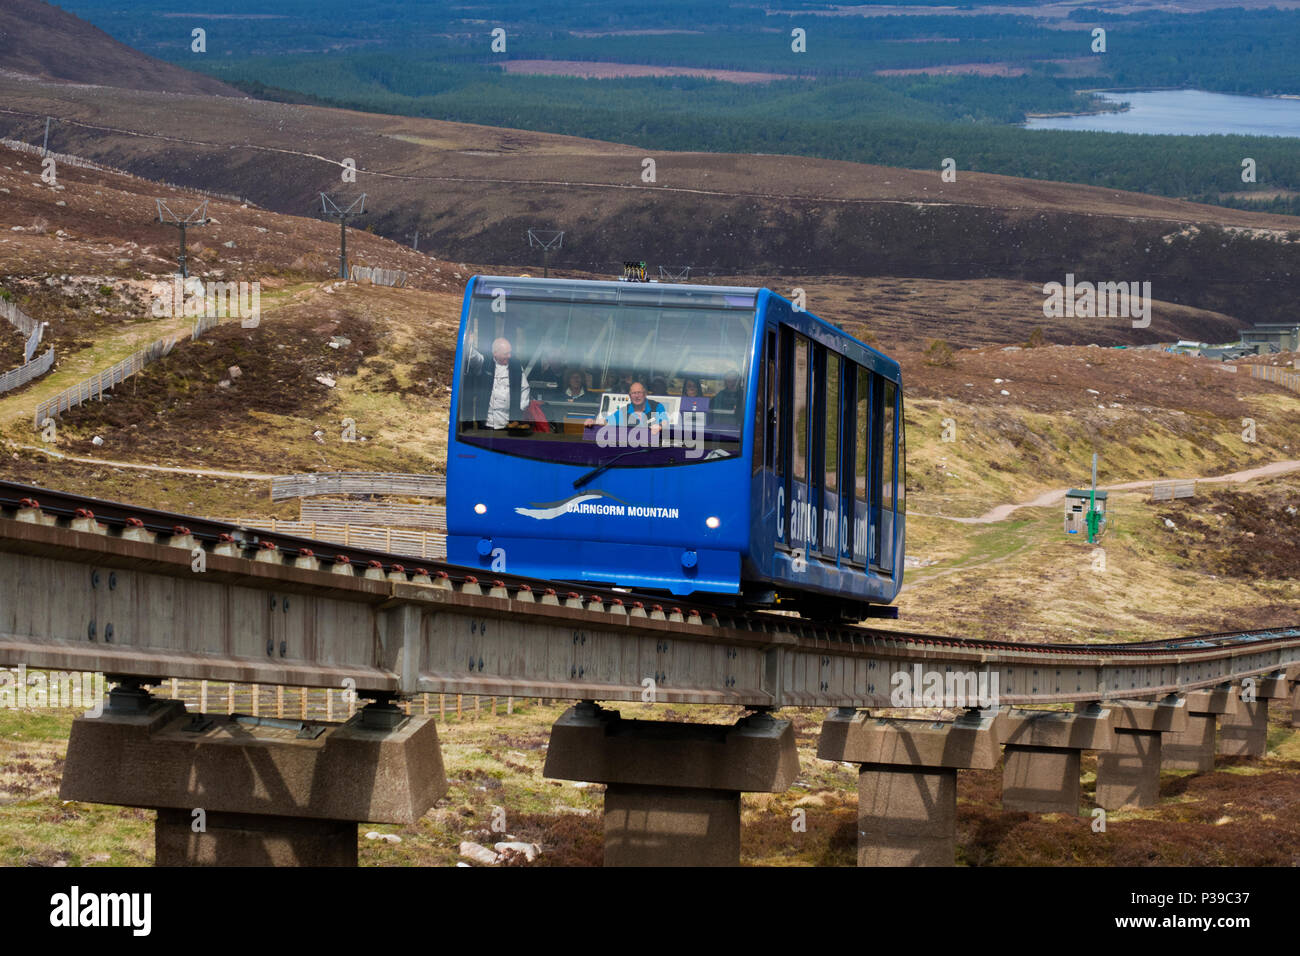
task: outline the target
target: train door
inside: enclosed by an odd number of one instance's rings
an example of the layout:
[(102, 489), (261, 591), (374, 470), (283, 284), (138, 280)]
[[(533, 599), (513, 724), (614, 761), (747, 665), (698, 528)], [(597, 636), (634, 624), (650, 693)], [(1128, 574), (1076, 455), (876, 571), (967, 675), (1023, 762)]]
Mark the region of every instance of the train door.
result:
[(838, 471), (839, 493), (838, 518), (839, 522), (838, 553), (841, 564), (848, 564), (854, 561), (854, 537), (856, 518), (856, 499), (857, 389), (857, 365), (843, 356), (840, 361), (840, 399), (841, 407), (839, 431), (839, 467)]
[(761, 442), (761, 458), (757, 454), (755, 463), (762, 490), (762, 515), (775, 519), (769, 527), (775, 530), (778, 522), (778, 489), (782, 488), (785, 471), (782, 455), (779, 410), (783, 403), (781, 399), (781, 343), (778, 330), (774, 327), (766, 330), (764, 338), (762, 389), (756, 405), (756, 441)]
[(818, 442), (820, 465), (816, 483), (819, 487), (820, 525), (819, 530), (821, 554), (832, 563), (838, 563), (840, 543), (840, 514), (841, 482), (840, 429), (842, 377), (840, 355), (818, 345), (818, 400), (820, 405)]
[(897, 390), (895, 384), (877, 375), (873, 375), (873, 399), (875, 406), (873, 418), (873, 479), (870, 491), (872, 498), (871, 515), (874, 534), (872, 553), (872, 565), (892, 578), (894, 570), (895, 485), (896, 463), (896, 416)]
[(870, 490), (873, 477), (872, 466), (874, 459), (872, 454), (874, 430), (873, 425), (873, 411), (876, 406), (872, 396), (872, 375), (865, 367), (854, 366), (856, 379), (854, 392), (855, 414), (853, 457), (853, 487), (852, 558), (855, 563), (864, 567), (875, 559), (875, 551), (871, 510), (872, 497)]
[(811, 452), (815, 421), (810, 398), (815, 376), (809, 339), (790, 330), (782, 330), (789, 337), (790, 373), (789, 401), (784, 404), (783, 430), (788, 439), (789, 474), (783, 511), (788, 519), (785, 537), (788, 547), (806, 556), (816, 545), (817, 531), (811, 487)]
[(893, 382), (885, 381), (882, 413), (883, 421), (882, 452), (883, 464), (888, 471), (882, 475), (882, 520), (881, 567), (892, 575), (898, 557), (895, 553), (895, 534), (897, 513), (898, 445), (898, 434), (899, 424), (897, 418), (898, 390)]

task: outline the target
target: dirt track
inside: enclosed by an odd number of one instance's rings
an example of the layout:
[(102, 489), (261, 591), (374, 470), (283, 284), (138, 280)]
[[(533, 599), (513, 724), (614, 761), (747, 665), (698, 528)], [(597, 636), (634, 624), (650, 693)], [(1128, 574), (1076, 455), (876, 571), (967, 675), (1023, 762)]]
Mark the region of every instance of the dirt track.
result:
[[(909, 516), (936, 518), (967, 524), (987, 524), (1004, 520), (1020, 508), (1048, 507), (1062, 500), (1069, 488), (1059, 488), (1039, 495), (1027, 502), (1000, 504), (982, 515), (973, 517), (957, 517), (909, 512)], [(1178, 480), (1183, 481), (1193, 480), (1204, 483), (1243, 483), (1254, 479), (1287, 473), (1300, 470), (1300, 461), (1292, 460), (1273, 463), (1220, 476), (1198, 477), (1163, 478), (1158, 481)], [(1116, 484), (1098, 486), (1099, 490), (1112, 491), (1128, 491), (1151, 487), (1157, 481), (1149, 479)]]

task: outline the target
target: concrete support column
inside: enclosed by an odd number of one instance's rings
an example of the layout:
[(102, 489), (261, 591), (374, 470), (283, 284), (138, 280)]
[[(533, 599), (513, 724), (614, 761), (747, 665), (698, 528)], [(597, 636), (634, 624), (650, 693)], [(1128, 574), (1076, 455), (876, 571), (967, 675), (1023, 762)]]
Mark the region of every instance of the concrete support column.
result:
[[(1161, 766), (1161, 738), (1164, 733), (1179, 732), (1187, 730), (1187, 701), (1171, 695), (1158, 702), (1142, 701), (1108, 701), (1106, 706), (1113, 712), (1115, 733), (1114, 748), (1110, 751), (1099, 754), (1096, 782), (1096, 803), (1106, 810), (1155, 805), (1159, 799), (1159, 777)], [(1079, 705), (1081, 711), (1089, 705)]]
[(1193, 691), (1186, 695), (1188, 715), (1186, 729), (1180, 732), (1172, 732), (1162, 737), (1161, 758), (1162, 769), (1206, 772), (1214, 770), (1218, 717), (1232, 718), (1237, 714), (1240, 706), (1239, 696), (1232, 684), (1225, 684), (1213, 689)]
[[(1269, 700), (1290, 697), (1290, 687), (1283, 671), (1276, 674), (1254, 678), (1253, 691), (1247, 692), (1245, 684), (1238, 689), (1239, 707), (1236, 715), (1224, 719), (1220, 727), (1217, 753), (1227, 756), (1263, 756), (1267, 749), (1267, 733)], [(1253, 700), (1244, 699), (1253, 695)]]
[(859, 819), (858, 866), (953, 866), (955, 862), (957, 769), (993, 769), (998, 759), (997, 714), (989, 711), (969, 711), (950, 723), (913, 719), (872, 718), (869, 713), (840, 710), (828, 716), (822, 724), (818, 755), (822, 759), (859, 763)]
[(358, 862), (357, 823), (348, 821), (307, 819), (254, 814), (207, 813), (203, 822), (204, 832), (194, 832), (195, 820), (191, 810), (158, 808), (155, 826), (155, 866), (251, 866), (356, 866)]
[(1110, 752), (1099, 754), (1096, 787), (1096, 803), (1107, 810), (1115, 810), (1125, 807), (1145, 807), (1155, 805), (1159, 799), (1159, 774), (1161, 763), (1161, 733), (1116, 728), (1115, 746)]
[(586, 702), (566, 711), (553, 726), (544, 771), (546, 778), (606, 783), (604, 812), (605, 866), (737, 866), (740, 858), (740, 792), (780, 792), (788, 789), (798, 775), (798, 756), (791, 724), (762, 714), (745, 717), (732, 726), (621, 719), (620, 714)]
[(1080, 757), (1083, 750), (1109, 750), (1115, 745), (1110, 710), (1099, 707), (1077, 713), (1002, 708), (999, 727), (1004, 746), (1003, 805), (1004, 810), (1078, 815), (1080, 804)]
[(1285, 675), (1290, 687), (1290, 727), (1300, 727), (1300, 663), (1288, 664), (1285, 670)]
[(1266, 752), (1267, 739), (1268, 698), (1257, 698), (1253, 701), (1239, 701), (1238, 713), (1223, 720), (1216, 753), (1227, 756), (1261, 756)]
[(62, 799), (156, 809), (155, 865), (356, 865), (358, 822), (413, 823), (447, 790), (435, 725), (429, 719), (403, 716), (394, 706), (370, 705), (345, 723), (308, 722), (190, 713), (180, 701), (155, 699), (138, 690), (115, 688), (103, 716), (74, 720), (60, 792)]

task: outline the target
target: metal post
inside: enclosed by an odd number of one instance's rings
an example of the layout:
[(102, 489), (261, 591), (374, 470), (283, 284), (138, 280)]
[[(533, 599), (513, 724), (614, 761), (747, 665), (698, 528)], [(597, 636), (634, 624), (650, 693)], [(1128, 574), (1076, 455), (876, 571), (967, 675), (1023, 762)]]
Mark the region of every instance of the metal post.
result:
[(326, 194), (321, 192), (322, 213), (326, 216), (339, 219), (340, 226), (339, 279), (348, 279), (347, 264), (346, 237), (346, 228), (349, 218), (364, 214), (364, 205), (366, 194), (362, 194), (348, 206), (343, 207)]
[(549, 277), (549, 255), (552, 250), (561, 247), (564, 235), (564, 231), (554, 230), (542, 230), (529, 228), (528, 234), (529, 247), (541, 249), (543, 254), (544, 279)]
[(206, 214), (208, 201), (204, 200), (194, 211), (183, 217), (171, 211), (164, 200), (157, 199), (158, 220), (161, 224), (170, 225), (178, 229), (180, 245), (178, 259), (179, 272), (182, 278), (188, 278), (187, 253), (187, 229), (192, 226), (204, 226), (210, 222)]
[(1096, 501), (1097, 469), (1098, 456), (1095, 452), (1092, 457), (1092, 483), (1090, 495), (1090, 507), (1087, 519), (1088, 535), (1088, 540), (1090, 544), (1095, 542), (1097, 525)]
[(346, 264), (347, 260), (346, 245), (346, 217), (340, 217), (340, 228), (341, 232), (340, 241), (339, 278), (343, 279), (347, 279), (347, 268)]

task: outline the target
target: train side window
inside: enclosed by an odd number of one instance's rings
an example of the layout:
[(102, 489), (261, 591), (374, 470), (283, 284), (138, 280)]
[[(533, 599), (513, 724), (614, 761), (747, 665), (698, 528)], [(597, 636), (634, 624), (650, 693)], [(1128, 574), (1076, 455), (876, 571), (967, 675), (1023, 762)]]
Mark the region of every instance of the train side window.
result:
[(897, 425), (898, 435), (898, 450), (897, 467), (898, 479), (896, 485), (896, 512), (902, 521), (905, 515), (906, 481), (906, 437), (905, 414), (905, 400), (900, 387), (898, 393), (898, 406), (899, 416)]
[(808, 463), (807, 459), (809, 432), (808, 386), (810, 377), (808, 340), (796, 333), (793, 338), (792, 388), (790, 406), (792, 427), (790, 449), (791, 487), (786, 509), (789, 516), (789, 541), (792, 547), (800, 547), (808, 538), (803, 522), (799, 519), (801, 513), (796, 503), (806, 507), (809, 501), (808, 482)]
[(871, 420), (871, 376), (867, 369), (856, 366), (854, 472), (854, 516), (852, 536), (853, 557), (855, 561), (865, 565), (872, 554), (868, 529), (869, 501), (868, 497), (870, 452), (872, 435)]
[(839, 453), (840, 457), (839, 480), (840, 507), (839, 555), (845, 563), (853, 561), (853, 546), (854, 524), (856, 519), (855, 486), (857, 411), (857, 365), (846, 357), (842, 357), (840, 366), (841, 384), (841, 409)]
[(881, 485), (880, 567), (892, 571), (894, 564), (893, 546), (894, 534), (895, 459), (896, 389), (895, 384), (886, 380), (883, 384), (882, 404)]
[(764, 463), (767, 468), (775, 470), (777, 474), (781, 474), (780, 461), (780, 429), (778, 425), (779, 392), (778, 371), (779, 364), (777, 331), (773, 329), (767, 331), (765, 339), (766, 377), (766, 387), (764, 391), (764, 401), (759, 403), (764, 441)]
[(841, 357), (823, 349), (824, 408), (822, 417), (823, 423), (822, 489), (821, 514), (821, 540), (823, 553), (832, 557), (837, 556), (839, 549), (840, 512), (839, 501), (840, 484), (839, 480), (840, 456), (839, 448), (840, 424)]
[(870, 498), (868, 514), (869, 532), (870, 537), (868, 550), (871, 564), (880, 565), (882, 486), (882, 438), (883, 432), (881, 412), (883, 405), (883, 379), (873, 373), (869, 373), (871, 402), (871, 440), (869, 458), (868, 494)]

